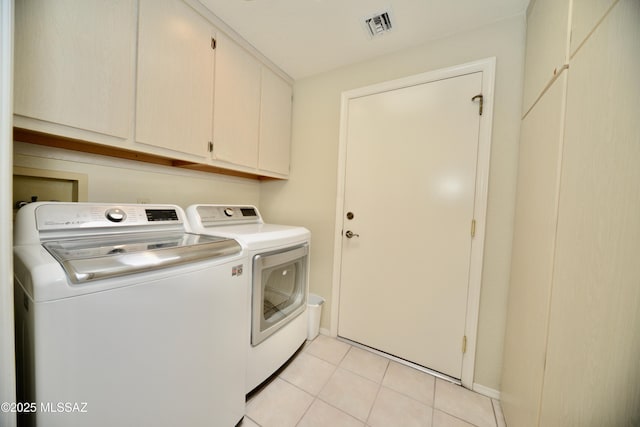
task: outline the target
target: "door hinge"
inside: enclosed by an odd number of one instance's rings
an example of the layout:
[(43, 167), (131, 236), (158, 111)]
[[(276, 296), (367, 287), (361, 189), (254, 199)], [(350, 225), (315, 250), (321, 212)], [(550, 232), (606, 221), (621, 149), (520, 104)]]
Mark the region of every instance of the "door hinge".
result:
[(471, 224), (471, 237), (473, 238), (475, 237), (476, 229), (476, 223), (475, 219), (472, 219)]
[(467, 345), (467, 338), (465, 334), (462, 339), (462, 352), (463, 354), (466, 353)]
[(209, 141), (208, 144), (208, 152), (212, 153), (214, 148), (213, 142), (211, 141)]
[(479, 94), (471, 98), (472, 103), (474, 100), (479, 99), (479, 115), (481, 116), (483, 113), (483, 95), (481, 94)]
[(211, 46), (212, 50), (215, 50), (217, 45), (217, 42), (215, 38), (213, 36), (211, 39)]

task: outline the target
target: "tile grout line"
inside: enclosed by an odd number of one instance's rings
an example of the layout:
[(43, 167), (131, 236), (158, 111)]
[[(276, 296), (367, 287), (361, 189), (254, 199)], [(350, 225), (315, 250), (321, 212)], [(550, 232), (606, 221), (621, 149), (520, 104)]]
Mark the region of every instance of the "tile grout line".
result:
[[(368, 422), (372, 412), (380, 393), (382, 386), (382, 382), (381, 382), (379, 383), (378, 384), (378, 388), (376, 394), (376, 395), (370, 408), (366, 417), (365, 422), (364, 420), (365, 425), (369, 425), (369, 423)], [(386, 374), (386, 370), (385, 368), (385, 372)]]
[[(297, 385), (278, 375), (277, 378), (289, 384), (300, 391), (309, 395), (313, 398), (310, 404), (296, 422), (296, 427), (301, 422), (304, 417), (309, 411), (313, 405), (316, 400), (320, 400), (325, 403), (324, 400), (320, 399), (319, 396), (322, 391), (326, 386), (330, 380), (327, 380), (326, 382), (315, 395), (301, 388)], [(336, 367), (328, 378), (330, 379), (336, 371), (338, 367), (328, 362), (326, 362)], [(324, 360), (319, 358), (317, 359)]]
[(376, 349), (342, 337), (337, 337), (336, 339), (352, 346), (380, 356), (387, 359), (391, 362), (397, 363), (401, 365), (406, 366), (424, 373), (433, 377), (438, 378), (457, 385), (462, 385), (460, 380), (448, 376), (439, 372), (418, 364), (409, 361), (392, 355)]
[[(376, 395), (364, 421), (363, 422), (365, 426), (369, 425), (368, 421), (374, 406), (379, 394), (382, 387), (382, 382), (388, 370), (390, 364), (391, 363), (387, 362), (383, 375), (379, 382), (371, 379), (349, 369), (344, 367), (340, 366), (347, 356), (350, 351), (355, 347), (351, 345), (349, 349), (344, 355), (339, 362), (338, 365), (335, 365), (336, 368), (332, 374), (332, 376), (340, 369), (350, 373), (360, 378), (373, 382), (377, 384), (377, 388)], [(360, 419), (350, 414), (328, 402), (319, 397), (320, 393), (319, 393), (317, 398), (328, 405), (338, 410), (356, 420), (361, 421)], [(323, 389), (327, 385), (329, 381), (328, 380)]]
[(256, 421), (247, 415), (245, 413), (244, 418), (248, 419), (259, 427), (261, 427), (263, 426)]
[(336, 366), (339, 368), (343, 370), (353, 374), (363, 379), (379, 384), (381, 384), (388, 369), (389, 363), (387, 363), (387, 365), (382, 376), (382, 377), (379, 382), (363, 375), (346, 367), (340, 366)]
[(474, 427), (479, 427), (478, 425), (471, 422), (465, 419), (459, 417), (455, 415), (449, 413), (443, 410), (438, 410), (441, 412), (449, 416), (450, 417), (460, 421)]
[[(383, 386), (383, 382), (386, 375), (389, 369), (391, 362), (390, 360), (386, 360), (386, 365), (383, 373), (379, 381), (375, 381), (370, 378), (364, 376), (357, 372), (351, 370), (345, 367), (338, 366), (338, 367), (359, 377), (366, 380), (371, 381), (377, 384), (377, 388), (376, 395), (366, 417), (364, 422), (365, 426), (369, 426), (369, 420), (374, 407), (377, 401)], [(341, 363), (346, 359), (347, 355), (352, 349), (358, 347), (351, 346), (350, 350), (345, 355)], [(376, 354), (371, 352), (369, 353)], [(405, 394), (399, 393), (403, 395)]]
[(435, 409), (436, 391), (437, 378), (434, 377), (433, 386), (433, 392), (432, 411), (431, 422), (431, 426), (433, 426), (435, 415), (436, 407)]
[(496, 411), (495, 405), (493, 401), (493, 399), (491, 399), (491, 404), (493, 411), (494, 419), (496, 427), (498, 427), (498, 423)]
[[(320, 395), (329, 382), (331, 377), (335, 374), (340, 367), (339, 365), (335, 365), (331, 362), (326, 360), (311, 353), (306, 353), (310, 356), (323, 361), (333, 366), (333, 370), (328, 379), (325, 383), (320, 389), (317, 394), (313, 395), (307, 391), (279, 376), (277, 377), (284, 381), (301, 391), (313, 397), (313, 399), (311, 403), (296, 423), (296, 427), (301, 422), (304, 417), (309, 411), (311, 407), (316, 401), (320, 401), (329, 406), (354, 419), (355, 420), (360, 421), (359, 419), (330, 403), (322, 399)], [(350, 349), (349, 349), (338, 363), (342, 362), (346, 356)]]
[[(327, 360), (320, 356), (316, 355), (308, 350), (311, 346), (311, 344), (307, 347), (303, 349), (303, 353), (304, 352), (319, 359), (331, 364), (335, 366), (339, 366), (345, 358), (353, 346), (347, 343), (343, 343), (347, 345), (348, 345), (349, 348), (335, 364), (331, 361)], [(313, 343), (314, 341), (310, 342)]]
[(295, 426), (298, 426), (302, 420), (307, 414), (314, 403), (317, 399), (317, 396), (313, 396), (313, 400), (312, 401), (300, 417), (297, 421), (296, 420)]
[[(338, 411), (355, 420), (359, 422), (361, 422), (361, 420), (353, 415), (347, 412), (331, 403), (324, 400), (320, 397), (318, 396), (316, 399)], [(362, 422), (366, 425), (367, 425), (366, 421)]]
[[(474, 427), (478, 427), (478, 425), (468, 420), (461, 418), (458, 416), (454, 414), (452, 414), (443, 409), (438, 409), (439, 411), (444, 413), (451, 417), (461, 421)], [(495, 414), (495, 410), (493, 404), (493, 399), (486, 397), (488, 396), (482, 396), (485, 398), (489, 399), (493, 413), (494, 413), (494, 419), (496, 427), (497, 427), (497, 419)], [(436, 385), (434, 385), (434, 405), (433, 409), (435, 414), (436, 407), (435, 409), (435, 391)], [(480, 394), (475, 392), (471, 390), (467, 390), (476, 394)], [(433, 418), (432, 420), (432, 425), (433, 423)]]
[[(435, 389), (438, 378), (430, 373), (399, 363), (380, 355), (377, 355), (387, 360), (387, 363), (384, 372), (380, 381), (376, 381), (359, 373), (341, 365), (347, 357), (348, 354), (352, 349), (360, 347), (350, 345), (350, 349), (345, 354), (340, 361), (338, 365), (334, 365), (336, 368), (334, 373), (339, 369), (341, 369), (365, 380), (378, 384), (378, 389), (374, 401), (374, 405), (382, 388), (385, 387), (383, 383), (385, 377), (392, 363), (398, 363), (399, 365), (408, 367), (424, 374), (434, 379), (434, 400), (429, 404), (423, 402), (413, 396), (397, 390), (387, 387), (389, 389), (413, 401), (431, 408), (432, 410), (432, 424), (435, 410)], [(346, 412), (326, 401), (319, 397), (320, 392), (318, 395), (318, 399), (341, 411), (341, 412), (346, 413)], [(317, 358), (333, 365), (331, 362), (309, 353), (311, 355)], [(373, 409), (373, 404), (367, 416), (367, 422)], [(371, 351), (367, 348), (361, 349), (373, 354), (378, 354)], [(359, 419), (347, 413), (348, 415), (355, 419)], [(365, 420), (365, 425), (368, 425)]]

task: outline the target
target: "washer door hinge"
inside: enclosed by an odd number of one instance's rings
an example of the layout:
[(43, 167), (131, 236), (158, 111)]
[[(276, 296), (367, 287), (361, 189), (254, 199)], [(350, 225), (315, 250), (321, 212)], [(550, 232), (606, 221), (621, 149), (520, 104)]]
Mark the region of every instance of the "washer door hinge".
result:
[(483, 95), (481, 94), (479, 94), (471, 98), (472, 103), (473, 102), (477, 99), (479, 99), (479, 115), (481, 116), (483, 113)]

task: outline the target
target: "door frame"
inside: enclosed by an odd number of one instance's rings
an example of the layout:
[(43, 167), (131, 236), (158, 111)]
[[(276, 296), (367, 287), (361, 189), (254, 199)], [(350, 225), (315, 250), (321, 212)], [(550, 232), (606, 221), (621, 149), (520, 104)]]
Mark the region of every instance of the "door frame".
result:
[(336, 206), (332, 287), (331, 322), (330, 335), (336, 338), (338, 331), (343, 235), (342, 234), (345, 188), (348, 115), (349, 101), (355, 98), (479, 72), (482, 72), (483, 115), (480, 121), (474, 211), (474, 217), (476, 221), (475, 235), (471, 243), (469, 282), (465, 323), (466, 351), (463, 355), (461, 381), (466, 388), (473, 389), (477, 340), (477, 335), (486, 224), (493, 113), (496, 57), (492, 57), (480, 60), (397, 79), (343, 92), (341, 96), (341, 106)]

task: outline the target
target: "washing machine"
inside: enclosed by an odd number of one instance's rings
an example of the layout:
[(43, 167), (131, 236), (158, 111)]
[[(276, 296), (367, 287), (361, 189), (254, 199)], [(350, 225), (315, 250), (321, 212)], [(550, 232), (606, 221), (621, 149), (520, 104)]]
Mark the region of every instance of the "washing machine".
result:
[(105, 426), (234, 426), (244, 417), (246, 345), (242, 335), (248, 326), (246, 301), (249, 289), (249, 275), (244, 273), (248, 255), (234, 239), (198, 235), (190, 232), (183, 209), (172, 205), (150, 205), (69, 203), (32, 203), (20, 209), (15, 219), (14, 255), (17, 371), (20, 425), (34, 425), (44, 427)]
[(277, 370), (304, 344), (307, 334), (307, 318), (306, 314), (308, 290), (310, 231), (303, 227), (272, 224), (265, 224), (256, 206), (220, 205), (199, 204), (190, 206), (185, 210), (191, 226), (196, 233), (234, 238), (247, 250), (249, 271), (251, 278), (251, 290), (247, 305), (251, 307), (249, 320), (250, 328), (247, 332), (247, 361), (246, 390), (248, 394)]

